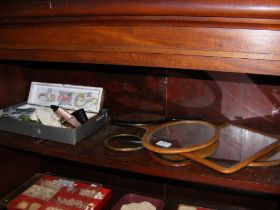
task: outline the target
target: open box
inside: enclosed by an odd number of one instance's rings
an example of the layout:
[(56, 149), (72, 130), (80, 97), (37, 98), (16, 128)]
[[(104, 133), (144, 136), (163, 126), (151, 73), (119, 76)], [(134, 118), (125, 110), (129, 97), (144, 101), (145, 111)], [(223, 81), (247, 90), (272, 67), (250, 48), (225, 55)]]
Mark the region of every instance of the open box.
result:
[[(16, 133), (43, 139), (75, 145), (78, 142), (91, 134), (107, 123), (108, 115), (108, 110), (102, 108), (104, 96), (103, 88), (90, 87), (59, 84), (46, 83), (32, 82), (27, 103), (25, 102), (1, 110), (0, 126), (0, 130)], [(73, 111), (82, 108), (85, 110), (89, 119), (79, 127), (70, 129), (68, 128), (57, 127), (41, 124), (35, 124), (23, 121), (15, 117), (10, 117), (9, 113), (21, 107), (48, 107), (51, 105), (56, 105), (68, 110), (72, 110)]]

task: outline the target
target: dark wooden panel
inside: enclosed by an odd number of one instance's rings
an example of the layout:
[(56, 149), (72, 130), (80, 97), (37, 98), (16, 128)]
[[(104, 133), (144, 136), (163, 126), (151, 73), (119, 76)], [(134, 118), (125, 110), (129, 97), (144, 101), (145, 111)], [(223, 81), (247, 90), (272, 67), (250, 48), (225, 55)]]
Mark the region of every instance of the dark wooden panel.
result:
[(278, 77), (238, 74), (211, 72), (182, 71), (153, 68), (136, 68), (121, 66), (111, 66), (83, 64), (33, 62), (19, 62), (17, 65), (10, 62), (1, 65), (1, 94), (0, 96), (1, 106), (5, 107), (26, 100), (29, 90), (30, 82), (34, 81), (82, 85), (89, 86), (97, 86), (104, 87), (106, 94), (104, 107), (108, 108), (113, 118), (132, 120), (142, 120), (157, 119), (166, 116), (174, 116), (180, 115), (200, 118), (218, 123), (222, 123), (228, 121), (237, 121), (253, 128), (259, 129), (277, 134), (280, 117), (279, 108), (280, 104), (279, 100), (280, 82)]
[(36, 173), (43, 169), (44, 164), (44, 160), (43, 160), (33, 155), (28, 154), (2, 147), (0, 147), (0, 152), (1, 156), (0, 161), (0, 169), (1, 173), (0, 186), (0, 199), (13, 190), (18, 187), (28, 179)]
[[(264, 131), (271, 132), (273, 127), (275, 132), (279, 128), (278, 124), (280, 113), (279, 114), (280, 99), (280, 81), (278, 77), (271, 77), (267, 76), (261, 77), (255, 75), (239, 74), (223, 74), (215, 72), (190, 72), (170, 71), (168, 81), (167, 108), (169, 115), (183, 115), (194, 116), (220, 123), (227, 121), (237, 121)], [(256, 123), (253, 124), (254, 118)], [(251, 121), (251, 125), (247, 122)]]
[(230, 28), (188, 27), (181, 27), (169, 25), (99, 25), (93, 24), (83, 25), (78, 23), (74, 23), (66, 25), (62, 23), (48, 25), (46, 23), (43, 28), (41, 23), (30, 26), (17, 25), (19, 26), (7, 25), (0, 28), (0, 59), (53, 61), (68, 62), (81, 62), (107, 64), (115, 64), (139, 66), (166, 67), (236, 72), (279, 75), (279, 68), (280, 58), (279, 49), (274, 47), (280, 42), (279, 30), (271, 30)]
[(198, 27), (146, 26), (122, 26), (70, 25), (36, 26), (32, 26), (18, 27), (8, 26), (0, 28), (1, 49), (19, 49), (70, 51), (93, 51), (116, 52), (153, 53), (176, 55), (176, 54), (183, 55), (236, 58), (251, 59), (274, 60), (279, 60), (279, 49), (274, 47), (276, 43), (280, 43), (279, 35), (278, 31), (235, 29), (204, 28)]
[(106, 95), (104, 107), (109, 108), (112, 117), (125, 119), (135, 120), (134, 117), (141, 117), (141, 120), (148, 120), (148, 118), (154, 119), (160, 117), (165, 116), (166, 78), (164, 69), (142, 69), (137, 72), (130, 67), (112, 66), (67, 64), (52, 63), (34, 63), (22, 62), (15, 66), (10, 63), (0, 67), (1, 92), (0, 99), (1, 107), (4, 107), (27, 100), (31, 81), (58, 83), (82, 85), (86, 86), (103, 87)]
[(60, 51), (38, 50), (0, 50), (0, 55), (1, 59), (12, 60), (42, 61), (59, 62), (93, 63), (100, 64), (113, 64), (118, 65), (141, 66), (172, 68), (199, 70), (209, 70), (223, 72), (232, 72), (261, 74), (276, 75), (280, 75), (279, 69), (280, 61), (252, 60), (248, 59), (226, 58), (217, 57), (197, 56), (174, 55), (154, 54), (132, 53), (124, 53), (114, 52), (113, 54), (109, 52), (100, 52), (78, 51)]
[(0, 107), (2, 108), (10, 106), (11, 104), (15, 104), (23, 101), (27, 99), (29, 86), (30, 86), (29, 80), (24, 76), (24, 72), (21, 67), (14, 65), (8, 65), (0, 64), (0, 92), (1, 90), (0, 99)]

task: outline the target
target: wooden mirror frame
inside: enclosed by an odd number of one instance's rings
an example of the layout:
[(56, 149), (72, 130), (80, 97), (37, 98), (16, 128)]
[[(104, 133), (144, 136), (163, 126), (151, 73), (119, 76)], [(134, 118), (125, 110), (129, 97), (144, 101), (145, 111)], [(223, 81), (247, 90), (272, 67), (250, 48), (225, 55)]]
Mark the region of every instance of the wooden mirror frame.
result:
[[(207, 147), (213, 144), (218, 140), (220, 133), (220, 131), (218, 127), (208, 122), (199, 120), (180, 120), (176, 121), (173, 121), (161, 124), (144, 126), (138, 126), (146, 130), (145, 134), (142, 138), (142, 143), (145, 148), (153, 152), (159, 153), (162, 154), (178, 154), (186, 152), (190, 152), (202, 149)], [(178, 124), (194, 124), (205, 125), (206, 127), (213, 128), (215, 131), (213, 135), (202, 144), (199, 144), (194, 146), (182, 148), (162, 148), (154, 146), (149, 143), (149, 139), (150, 135), (151, 135), (159, 129), (163, 128), (167, 126), (175, 125)]]

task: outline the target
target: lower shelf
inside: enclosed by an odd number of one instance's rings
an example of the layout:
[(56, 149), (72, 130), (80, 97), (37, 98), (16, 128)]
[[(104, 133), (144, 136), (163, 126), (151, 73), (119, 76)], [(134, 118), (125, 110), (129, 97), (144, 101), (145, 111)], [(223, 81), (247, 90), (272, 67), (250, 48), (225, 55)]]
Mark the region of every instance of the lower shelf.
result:
[[(100, 167), (95, 165), (78, 162), (55, 157), (46, 156), (14, 149), (0, 147), (1, 158), (0, 163), (1, 171), (5, 171), (6, 176), (0, 179), (0, 185), (1, 197), (19, 186), (35, 173), (47, 173), (78, 180), (84, 180), (93, 183), (102, 183), (104, 187), (112, 189), (112, 194), (111, 198), (104, 209), (111, 209), (121, 197), (129, 193), (134, 193), (160, 199), (165, 202), (165, 210), (175, 210), (180, 203), (207, 207), (217, 209), (252, 209), (256, 210), (261, 209), (266, 209), (277, 210), (280, 204), (278, 195), (271, 195), (264, 193), (259, 193), (250, 191), (240, 190), (237, 188), (230, 188), (191, 182), (138, 173), (125, 170), (114, 169), (106, 167)], [(2, 188), (6, 186), (6, 191)]]

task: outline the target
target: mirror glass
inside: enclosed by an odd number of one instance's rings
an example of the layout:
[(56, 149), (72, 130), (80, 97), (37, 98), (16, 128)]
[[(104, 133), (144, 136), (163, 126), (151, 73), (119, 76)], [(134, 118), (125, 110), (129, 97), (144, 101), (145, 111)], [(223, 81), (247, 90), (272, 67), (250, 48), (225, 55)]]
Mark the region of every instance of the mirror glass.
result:
[(179, 122), (161, 126), (153, 131), (149, 136), (148, 141), (152, 146), (160, 148), (188, 148), (197, 146), (202, 145), (206, 143), (215, 136), (216, 132), (216, 128), (210, 124), (202, 123), (199, 121), (177, 121)]
[(219, 140), (219, 145), (215, 151), (205, 159), (216, 163), (225, 167), (229, 167), (233, 165), (246, 159), (247, 158), (252, 156), (261, 150), (275, 142), (279, 140), (278, 139), (266, 135), (253, 130), (246, 129), (232, 124), (228, 124), (221, 127)]

